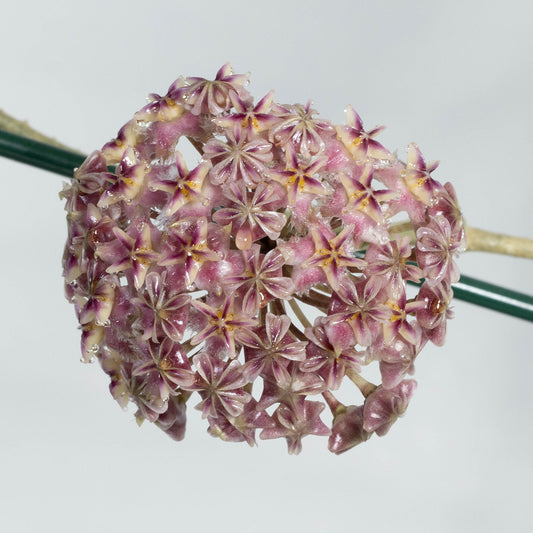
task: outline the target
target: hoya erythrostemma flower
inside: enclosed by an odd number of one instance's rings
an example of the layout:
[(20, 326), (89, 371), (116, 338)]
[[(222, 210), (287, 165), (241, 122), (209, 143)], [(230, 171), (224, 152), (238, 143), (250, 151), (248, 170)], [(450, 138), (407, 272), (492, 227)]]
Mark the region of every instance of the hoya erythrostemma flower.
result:
[[(415, 359), (428, 341), (443, 344), (452, 297), (451, 284), (459, 279), (454, 257), (464, 246), (463, 222), (452, 185), (441, 185), (432, 175), (437, 163), (426, 163), (418, 147), (411, 143), (404, 163), (376, 139), (383, 127), (365, 130), (360, 116), (349, 105), (346, 125), (336, 126), (319, 117), (310, 104), (277, 104), (271, 91), (256, 104), (245, 87), (249, 76), (233, 74), (229, 65), (223, 65), (212, 82), (201, 78), (179, 78), (164, 96), (152, 94), (149, 102), (102, 149), (90, 155), (64, 190), (69, 234), (63, 258), (67, 297), (74, 303), (82, 332), (82, 360), (98, 359), (111, 380), (110, 390), (121, 406), (135, 403), (138, 423), (149, 419), (174, 439), (184, 438), (186, 404), (191, 400), (207, 423), (209, 433), (224, 440), (255, 443), (257, 439), (285, 438), (291, 453), (299, 453), (305, 435), (327, 436), (330, 452), (341, 453), (375, 434), (384, 435), (406, 408), (417, 384), (411, 378)], [(199, 152), (197, 163), (187, 163), (177, 143), (182, 139), (188, 139)], [(368, 365), (379, 365), (382, 381), (374, 384), (365, 378)], [(353, 403), (340, 403), (337, 390), (351, 383)]]

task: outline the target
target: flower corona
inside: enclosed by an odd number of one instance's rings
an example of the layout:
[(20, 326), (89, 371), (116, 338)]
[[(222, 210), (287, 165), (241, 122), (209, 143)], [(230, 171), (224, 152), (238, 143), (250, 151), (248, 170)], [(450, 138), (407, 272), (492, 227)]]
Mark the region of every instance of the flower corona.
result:
[[(61, 193), (66, 202), (68, 236), (63, 262), (67, 298), (74, 304), (81, 330), (83, 362), (98, 360), (110, 380), (110, 392), (122, 407), (135, 403), (137, 422), (151, 421), (177, 441), (185, 437), (186, 405), (190, 399), (206, 421), (210, 435), (252, 445), (260, 439), (285, 438), (290, 453), (299, 453), (305, 435), (328, 436), (328, 450), (340, 454), (375, 434), (382, 436), (405, 410), (417, 384), (411, 377), (415, 359), (428, 341), (443, 345), (453, 292), (450, 285), (459, 279), (455, 256), (465, 248), (464, 225), (452, 185), (442, 185), (431, 175), (438, 163), (426, 163), (417, 145), (410, 144), (405, 163), (376, 140), (382, 126), (365, 132), (360, 115), (349, 105), (346, 125), (338, 126), (318, 117), (311, 104), (275, 104), (272, 91), (255, 104), (247, 89), (248, 75), (236, 75), (226, 63), (212, 81), (201, 78), (178, 78), (164, 96), (150, 94), (149, 101), (118, 133), (117, 137), (89, 156)], [(181, 147), (189, 141), (199, 153), (195, 164), (186, 163)], [(369, 365), (379, 368), (381, 383), (368, 380)], [(351, 393), (353, 400), (345, 404), (338, 398)]]

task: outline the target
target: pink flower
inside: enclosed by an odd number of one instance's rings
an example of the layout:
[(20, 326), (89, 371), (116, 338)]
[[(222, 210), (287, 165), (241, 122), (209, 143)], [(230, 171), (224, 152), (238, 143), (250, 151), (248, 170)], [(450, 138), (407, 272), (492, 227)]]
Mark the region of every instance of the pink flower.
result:
[(233, 74), (230, 64), (226, 63), (217, 72), (215, 80), (212, 81), (197, 77), (189, 77), (183, 80), (181, 78), (169, 89), (168, 96), (176, 101), (181, 100), (190, 110), (195, 115), (202, 113), (206, 114), (210, 113), (216, 116), (220, 115), (232, 106), (231, 96), (239, 93), (248, 80), (248, 75)]
[(335, 309), (335, 313), (330, 314), (330, 321), (332, 325), (346, 322), (351, 326), (357, 343), (362, 346), (370, 346), (377, 337), (380, 331), (380, 325), (387, 322), (392, 315), (390, 307), (385, 304), (384, 294), (381, 288), (381, 284), (371, 278), (356, 283), (348, 282), (343, 285), (339, 293), (341, 299)]
[(252, 108), (251, 104), (246, 104), (240, 97), (233, 93), (230, 96), (236, 112), (213, 120), (216, 125), (223, 128), (232, 130), (239, 129), (246, 134), (247, 138), (251, 139), (260, 133), (268, 129), (280, 119), (274, 115), (267, 112), (273, 103), (274, 92), (270, 91)]
[(400, 416), (404, 413), (413, 394), (416, 388), (416, 382), (412, 380), (404, 380), (393, 389), (378, 388), (366, 398), (363, 415), (364, 422), (363, 427), (364, 431), (371, 433), (374, 432), (380, 436), (385, 435), (396, 420)]
[(380, 279), (383, 285), (388, 286), (389, 294), (394, 298), (400, 297), (404, 290), (404, 282), (407, 281), (419, 282), (423, 274), (421, 270), (415, 264), (407, 262), (411, 258), (412, 250), (410, 243), (410, 238), (407, 236), (403, 238), (392, 240), (384, 245), (371, 244), (368, 249), (365, 255), (365, 259), (367, 263), (365, 274), (370, 277), (374, 276)]
[(202, 417), (206, 418), (207, 416), (216, 417), (221, 414), (236, 418), (243, 413), (245, 406), (251, 399), (251, 395), (244, 390), (247, 380), (242, 371), (242, 367), (238, 361), (234, 360), (224, 362), (214, 358), (203, 351), (192, 359), (196, 370), (196, 379), (192, 385), (184, 388), (195, 391), (199, 391), (202, 401), (195, 407), (202, 411)]
[(260, 439), (268, 439), (285, 437), (288, 445), (288, 450), (290, 454), (300, 454), (302, 447), (302, 437), (309, 435), (329, 436), (330, 431), (326, 425), (320, 420), (320, 413), (324, 410), (324, 405), (319, 402), (314, 402), (305, 400), (292, 407), (285, 405), (280, 405), (274, 413), (273, 418), (276, 425), (275, 427), (263, 429), (260, 435)]
[(328, 443), (328, 449), (335, 454), (340, 454), (369, 439), (371, 434), (363, 429), (363, 406), (348, 406), (338, 411), (335, 415), (331, 433)]
[(406, 168), (402, 173), (406, 183), (412, 194), (422, 201), (427, 205), (431, 205), (432, 201), (436, 194), (442, 187), (439, 183), (431, 177), (431, 173), (437, 168), (439, 162), (433, 162), (426, 164), (418, 147), (414, 142), (409, 145)]
[(187, 358), (181, 350), (179, 345), (174, 343), (168, 339), (161, 343), (154, 345), (148, 343), (143, 351), (149, 356), (144, 359), (138, 359), (132, 366), (132, 376), (148, 376), (152, 381), (156, 382), (162, 397), (166, 402), (169, 396), (177, 394), (178, 387), (188, 388), (194, 383), (194, 375), (192, 371)]
[(166, 238), (166, 246), (163, 252), (160, 262), (160, 266), (168, 266), (178, 264), (183, 266), (183, 272), (187, 280), (188, 286), (194, 282), (201, 267), (205, 262), (212, 261), (219, 261), (220, 257), (215, 250), (209, 248), (208, 235), (208, 223), (206, 217), (200, 217), (196, 218), (189, 217), (177, 221), (169, 226)]
[(177, 212), (182, 206), (190, 202), (203, 202), (202, 187), (203, 182), (211, 167), (209, 161), (203, 161), (189, 173), (186, 163), (182, 155), (176, 151), (176, 165), (178, 174), (174, 180), (153, 180), (151, 187), (155, 190), (163, 190), (171, 195), (165, 211), (166, 216), (171, 216)]
[(212, 161), (211, 182), (215, 185), (220, 185), (226, 183), (238, 183), (241, 179), (247, 187), (256, 187), (262, 180), (266, 172), (266, 164), (272, 161), (271, 143), (261, 138), (248, 139), (239, 129), (226, 130), (226, 142), (218, 139), (211, 139), (204, 147), (204, 156)]
[(253, 398), (245, 404), (243, 412), (237, 416), (233, 416), (220, 414), (216, 417), (208, 417), (209, 426), (208, 431), (210, 435), (220, 438), (225, 441), (238, 442), (246, 441), (251, 446), (256, 445), (255, 433), (257, 429), (269, 428), (274, 427), (275, 422), (266, 411), (257, 409), (257, 403)]
[(428, 285), (435, 285), (443, 281), (454, 283), (458, 281), (460, 275), (458, 267), (454, 260), (454, 256), (464, 249), (464, 240), (457, 240), (457, 233), (445, 216), (441, 215), (432, 216), (428, 225), (417, 230), (417, 237), (416, 256), (418, 263), (422, 269)]
[(93, 323), (97, 326), (104, 326), (108, 321), (114, 304), (115, 294), (115, 290), (117, 282), (116, 278), (98, 270), (98, 264), (92, 263), (85, 277), (86, 285), (81, 287), (81, 280), (78, 280), (77, 287), (79, 289), (74, 292), (75, 303), (78, 310), (78, 318), (81, 325)]
[(112, 182), (112, 186), (105, 190), (97, 204), (99, 208), (104, 208), (121, 201), (130, 202), (138, 195), (144, 185), (144, 181), (148, 168), (146, 164), (138, 161), (133, 148), (128, 147), (125, 151), (121, 161), (117, 168), (116, 175), (109, 175)]
[(347, 226), (337, 235), (327, 227), (320, 227), (312, 226), (310, 230), (315, 246), (315, 252), (313, 256), (308, 259), (303, 263), (302, 268), (308, 268), (316, 266), (322, 269), (330, 286), (335, 290), (339, 290), (339, 284), (347, 274), (349, 268), (353, 271), (359, 271), (364, 268), (366, 262), (354, 256), (355, 248), (353, 241), (354, 231), (353, 226)]
[(277, 211), (283, 204), (279, 189), (272, 184), (266, 184), (262, 182), (258, 184), (253, 193), (248, 192), (248, 189), (244, 183), (229, 183), (224, 193), (225, 197), (231, 201), (232, 205), (218, 209), (213, 214), (213, 220), (223, 226), (231, 223), (237, 248), (244, 250), (250, 249), (252, 243), (266, 236), (273, 240), (278, 238), (287, 221), (286, 214)]
[(352, 155), (357, 164), (365, 164), (369, 163), (374, 164), (379, 164), (383, 161), (387, 162), (391, 160), (392, 156), (389, 151), (373, 138), (384, 129), (384, 126), (378, 126), (367, 132), (363, 129), (363, 123), (360, 117), (350, 104), (346, 109), (347, 119), (347, 126), (337, 126), (337, 135)]
[(291, 321), (287, 315), (278, 316), (268, 312), (265, 318), (265, 326), (253, 333), (249, 331), (241, 336), (239, 340), (244, 345), (246, 373), (253, 381), (258, 375), (271, 376), (278, 380), (282, 380), (285, 375), (280, 368), (286, 369), (289, 361), (303, 361), (305, 357), (306, 342), (297, 341), (289, 332)]
[(186, 401), (183, 396), (171, 396), (167, 403), (167, 410), (159, 415), (155, 423), (158, 427), (174, 440), (179, 441), (183, 439), (185, 435), (186, 423)]
[[(137, 423), (149, 420), (176, 441), (185, 437), (185, 407), (190, 398), (205, 419), (209, 434), (227, 441), (255, 444), (258, 429), (261, 439), (286, 438), (289, 453), (299, 453), (306, 435), (329, 436), (328, 449), (339, 454), (369, 439), (373, 432), (383, 436), (406, 408), (416, 385), (411, 376), (418, 355), (428, 341), (441, 346), (451, 314), (452, 284), (460, 277), (454, 259), (464, 247), (464, 225), (454, 189), (432, 178), (436, 163), (426, 164), (418, 147), (411, 143), (405, 165), (375, 139), (383, 126), (366, 131), (358, 114), (349, 105), (346, 125), (336, 126), (318, 116), (309, 104), (275, 104), (272, 90), (256, 103), (245, 87), (249, 75), (234, 74), (226, 63), (212, 80), (196, 77), (178, 78), (165, 95), (151, 94), (148, 102), (119, 131), (116, 137), (86, 159), (61, 194), (67, 211), (68, 235), (63, 258), (66, 297), (73, 303), (80, 324), (82, 361), (98, 360), (110, 380), (110, 393), (122, 408), (135, 403)], [(344, 405), (335, 396), (349, 394), (351, 386), (353, 394), (366, 397), (364, 405)], [(181, 153), (182, 140), (191, 142), (200, 156), (190, 164)], [(423, 287), (407, 289), (407, 283), (424, 279)], [(321, 419), (326, 403), (332, 414)], [(365, 379), (374, 374), (376, 384)]]
[(157, 344), (160, 338), (168, 338), (176, 342), (181, 341), (187, 324), (189, 310), (185, 308), (190, 302), (191, 297), (187, 294), (169, 294), (166, 281), (167, 271), (163, 272), (162, 276), (153, 270), (147, 276), (145, 281), (146, 291), (142, 297), (134, 298), (131, 302), (141, 310), (141, 316), (133, 323), (132, 328), (140, 330), (142, 340), (150, 339)]
[(254, 245), (251, 249), (243, 251), (244, 261), (244, 271), (238, 275), (229, 276), (225, 279), (225, 283), (239, 289), (242, 296), (242, 309), (245, 314), (254, 316), (260, 308), (264, 308), (271, 299), (289, 299), (293, 292), (293, 281), (284, 276), (282, 270), (285, 261), (281, 253), (277, 250), (272, 250), (265, 255), (260, 254), (260, 246)]
[(234, 299), (232, 296), (227, 296), (219, 306), (209, 305), (198, 300), (192, 301), (192, 305), (204, 316), (207, 322), (201, 331), (198, 332), (190, 341), (193, 346), (197, 345), (201, 343), (212, 336), (219, 336), (223, 341), (228, 352), (229, 357), (232, 358), (236, 355), (236, 348), (235, 344), (240, 334), (245, 334), (247, 330), (257, 325), (257, 320), (250, 318), (241, 311), (235, 310)]
[(453, 297), (453, 292), (447, 281), (440, 284), (433, 286), (427, 283), (422, 286), (418, 295), (418, 299), (426, 304), (417, 311), (417, 319), (425, 336), (435, 344), (439, 346), (443, 345), (445, 340), (447, 320), (453, 317), (453, 312), (449, 307)]
[(305, 329), (305, 334), (309, 341), (306, 352), (306, 358), (300, 365), (301, 371), (316, 373), (322, 377), (329, 390), (337, 390), (341, 385), (347, 371), (359, 372), (364, 358), (354, 347), (354, 339), (349, 335), (340, 333), (341, 328), (328, 324), (327, 319), (317, 320), (314, 327)]
[(305, 195), (311, 195), (313, 196), (327, 194), (328, 190), (317, 175), (319, 171), (326, 163), (326, 158), (322, 157), (316, 158), (311, 164), (305, 164), (299, 161), (292, 145), (289, 145), (286, 152), (286, 166), (285, 170), (271, 170), (269, 174), (270, 178), (280, 183), (285, 187), (290, 206), (295, 206), (298, 196)]
[(372, 189), (371, 184), (374, 172), (372, 164), (367, 163), (364, 167), (362, 174), (357, 178), (348, 176), (343, 173), (339, 174), (340, 181), (348, 198), (348, 200), (343, 210), (344, 215), (349, 216), (357, 210), (367, 215), (380, 224), (385, 218), (382, 209), (383, 204), (389, 200), (397, 197), (398, 193), (387, 189), (377, 190)]
[(314, 119), (315, 110), (311, 109), (311, 102), (308, 102), (305, 106), (300, 104), (292, 105), (281, 105), (275, 104), (273, 107), (273, 113), (279, 117), (277, 123), (271, 128), (269, 137), (272, 142), (284, 146), (288, 149), (287, 144), (291, 146), (295, 153), (301, 153), (304, 157), (308, 157), (319, 154), (325, 150), (325, 143), (323, 138), (331, 137), (334, 130), (330, 122), (325, 120)]
[(140, 230), (135, 227), (131, 229), (132, 235), (115, 226), (113, 230), (116, 240), (106, 243), (102, 243), (97, 248), (97, 256), (107, 263), (111, 263), (106, 270), (110, 273), (115, 273), (122, 272), (132, 269), (135, 286), (138, 290), (143, 284), (150, 265), (157, 261), (159, 254), (152, 249), (151, 236), (151, 228), (149, 223), (140, 222)]

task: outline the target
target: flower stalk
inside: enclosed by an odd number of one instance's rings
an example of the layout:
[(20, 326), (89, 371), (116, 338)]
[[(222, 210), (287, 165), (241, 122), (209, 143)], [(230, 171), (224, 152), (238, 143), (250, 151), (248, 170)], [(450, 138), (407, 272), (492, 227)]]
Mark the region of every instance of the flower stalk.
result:
[(512, 236), (488, 231), (468, 226), (465, 226), (467, 246), (467, 250), (472, 251), (479, 251), (502, 254), (525, 258), (533, 259), (533, 239)]

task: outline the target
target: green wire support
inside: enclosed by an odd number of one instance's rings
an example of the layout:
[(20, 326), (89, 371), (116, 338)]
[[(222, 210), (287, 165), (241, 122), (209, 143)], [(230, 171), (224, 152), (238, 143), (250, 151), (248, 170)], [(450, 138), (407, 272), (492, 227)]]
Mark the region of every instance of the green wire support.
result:
[(68, 177), (72, 177), (74, 168), (79, 167), (86, 157), (82, 155), (60, 148), (5, 131), (0, 130), (0, 155), (29, 165), (53, 172), (60, 175)]
[[(66, 177), (72, 177), (74, 168), (79, 167), (86, 157), (64, 149), (59, 148), (18, 135), (0, 130), (0, 155), (26, 164), (47, 170)], [(463, 275), (457, 283), (453, 284), (454, 296), (458, 299), (512, 316), (520, 318), (533, 322), (533, 296), (528, 295)]]
[(513, 290), (508, 289), (464, 275), (462, 275), (459, 281), (452, 285), (455, 297), (461, 300), (465, 301), (509, 315), (531, 321), (533, 321), (533, 297)]

